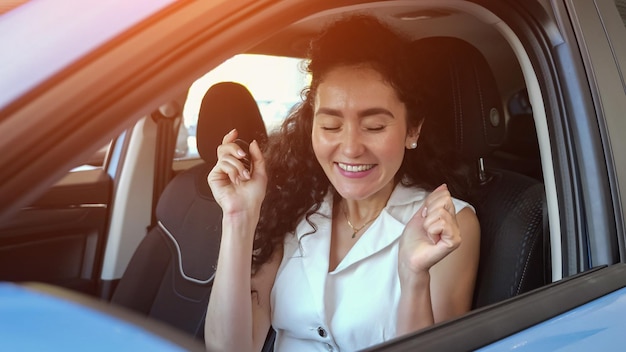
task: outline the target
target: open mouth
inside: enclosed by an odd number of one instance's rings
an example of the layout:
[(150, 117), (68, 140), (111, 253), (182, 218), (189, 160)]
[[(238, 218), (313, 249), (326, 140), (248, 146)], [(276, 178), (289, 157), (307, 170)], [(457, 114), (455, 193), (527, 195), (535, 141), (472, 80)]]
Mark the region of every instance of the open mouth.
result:
[(343, 170), (347, 172), (355, 172), (353, 173), (367, 171), (371, 169), (376, 165), (374, 164), (364, 164), (354, 165), (341, 163), (337, 163), (338, 167)]

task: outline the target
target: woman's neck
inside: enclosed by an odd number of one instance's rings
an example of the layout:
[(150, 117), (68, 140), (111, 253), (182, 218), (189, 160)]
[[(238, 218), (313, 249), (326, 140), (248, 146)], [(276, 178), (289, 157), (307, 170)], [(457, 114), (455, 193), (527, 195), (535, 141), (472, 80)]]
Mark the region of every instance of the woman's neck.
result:
[(373, 218), (377, 217), (386, 205), (395, 187), (395, 182), (391, 182), (374, 194), (367, 198), (358, 200), (352, 199), (340, 198), (337, 210), (343, 211), (350, 222), (357, 226), (369, 221)]

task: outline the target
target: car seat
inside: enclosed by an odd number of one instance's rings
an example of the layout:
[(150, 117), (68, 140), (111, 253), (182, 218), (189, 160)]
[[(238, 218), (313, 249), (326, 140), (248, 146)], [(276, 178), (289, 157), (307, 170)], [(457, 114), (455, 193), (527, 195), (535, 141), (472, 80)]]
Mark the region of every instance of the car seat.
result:
[(204, 320), (216, 268), (221, 234), (221, 209), (214, 199), (207, 183), (207, 175), (217, 161), (216, 150), (224, 135), (236, 127), (240, 138), (249, 141), (256, 139), (262, 148), (267, 138), (266, 130), (256, 102), (246, 88), (239, 84), (231, 82), (222, 82), (212, 86), (204, 96), (200, 109), (197, 128), (197, 145), (199, 154), (203, 162), (175, 176), (163, 191), (156, 208), (157, 225), (149, 231), (136, 250), (110, 301), (169, 324), (198, 338), (204, 338)]
[(468, 201), (475, 207), (481, 228), (480, 260), (473, 304), (474, 308), (497, 302), (546, 284), (546, 262), (544, 258), (545, 193), (542, 182), (512, 171), (491, 167), (497, 163), (492, 152), (505, 142), (506, 129), (503, 111), (503, 101), (498, 90), (494, 76), (484, 56), (472, 45), (458, 38), (444, 37), (431, 37), (415, 41), (411, 49), (415, 59), (418, 83), (427, 88), (428, 99), (435, 105), (431, 119), (424, 124), (422, 134), (437, 133), (442, 144), (454, 145), (454, 153), (471, 165), (476, 165), (475, 186)]
[(510, 97), (508, 103), (507, 137), (503, 145), (494, 152), (498, 165), (504, 168), (518, 172), (539, 180), (543, 179), (541, 164), (541, 160), (539, 156), (539, 147), (532, 109), (526, 89), (522, 89)]

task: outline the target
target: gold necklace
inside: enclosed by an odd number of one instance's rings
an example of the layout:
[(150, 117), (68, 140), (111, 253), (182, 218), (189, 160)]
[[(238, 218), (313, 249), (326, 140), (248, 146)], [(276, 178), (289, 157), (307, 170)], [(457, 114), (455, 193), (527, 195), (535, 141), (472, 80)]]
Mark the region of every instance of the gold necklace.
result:
[(351, 222), (348, 217), (345, 207), (342, 207), (343, 214), (346, 220), (348, 225), (350, 226), (353, 231), (351, 238), (355, 238), (356, 234), (369, 224), (375, 220), (382, 211), (382, 209), (372, 218), (366, 222), (361, 226), (357, 228)]

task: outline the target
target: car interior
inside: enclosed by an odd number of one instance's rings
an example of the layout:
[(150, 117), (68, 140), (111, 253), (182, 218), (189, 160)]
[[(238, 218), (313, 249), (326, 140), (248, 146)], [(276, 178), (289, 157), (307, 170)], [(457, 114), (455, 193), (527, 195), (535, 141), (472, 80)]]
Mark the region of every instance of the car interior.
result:
[(147, 234), (135, 252), (111, 299), (112, 303), (120, 305), (172, 324), (193, 335), (202, 338), (204, 333), (204, 318), (211, 290), (211, 285), (216, 269), (221, 232), (221, 209), (213, 198), (206, 180), (208, 173), (217, 161), (216, 150), (225, 134), (234, 128), (238, 129), (240, 139), (259, 141), (261, 146), (267, 137), (265, 127), (256, 102), (244, 86), (231, 82), (222, 82), (211, 87), (204, 96), (198, 117), (197, 140), (198, 151), (203, 162), (178, 174), (169, 183), (161, 195), (156, 210), (157, 223)]
[[(223, 135), (237, 127), (242, 139), (264, 141), (271, 131), (259, 107), (259, 99), (243, 84), (222, 77), (202, 95), (196, 124), (188, 125), (180, 107), (167, 111), (167, 106), (184, 107), (191, 96), (188, 91), (181, 91), (176, 100), (164, 102), (111, 143), (99, 166), (75, 169), (29, 207), (17, 214), (13, 220), (0, 226), (0, 279), (11, 281), (42, 281), (80, 291), (161, 321), (202, 339), (204, 319), (217, 259), (221, 231), (221, 212), (206, 183), (206, 176), (216, 161), (215, 151)], [(558, 221), (553, 171), (542, 100), (533, 68), (513, 32), (493, 13), (474, 3), (450, 1), (431, 2), (384, 1), (359, 3), (320, 11), (293, 23), (247, 49), (245, 54), (305, 59), (309, 40), (327, 24), (352, 12), (374, 15), (412, 40), (416, 69), (424, 72), (423, 81), (436, 108), (437, 119), (424, 126), (423, 133), (432, 132), (454, 147), (459, 156), (475, 167), (476, 188), (468, 200), (476, 209), (481, 225), (481, 256), (473, 308), (480, 308), (538, 288), (560, 278), (558, 252), (549, 245), (558, 241)], [(199, 157), (174, 157), (178, 128), (185, 129), (191, 149), (197, 148)], [(157, 111), (174, 122), (160, 124), (154, 120)], [(167, 166), (165, 172), (154, 166), (164, 154)], [(165, 152), (154, 146), (166, 140), (170, 150)], [(154, 190), (157, 177), (165, 178), (162, 189)]]

